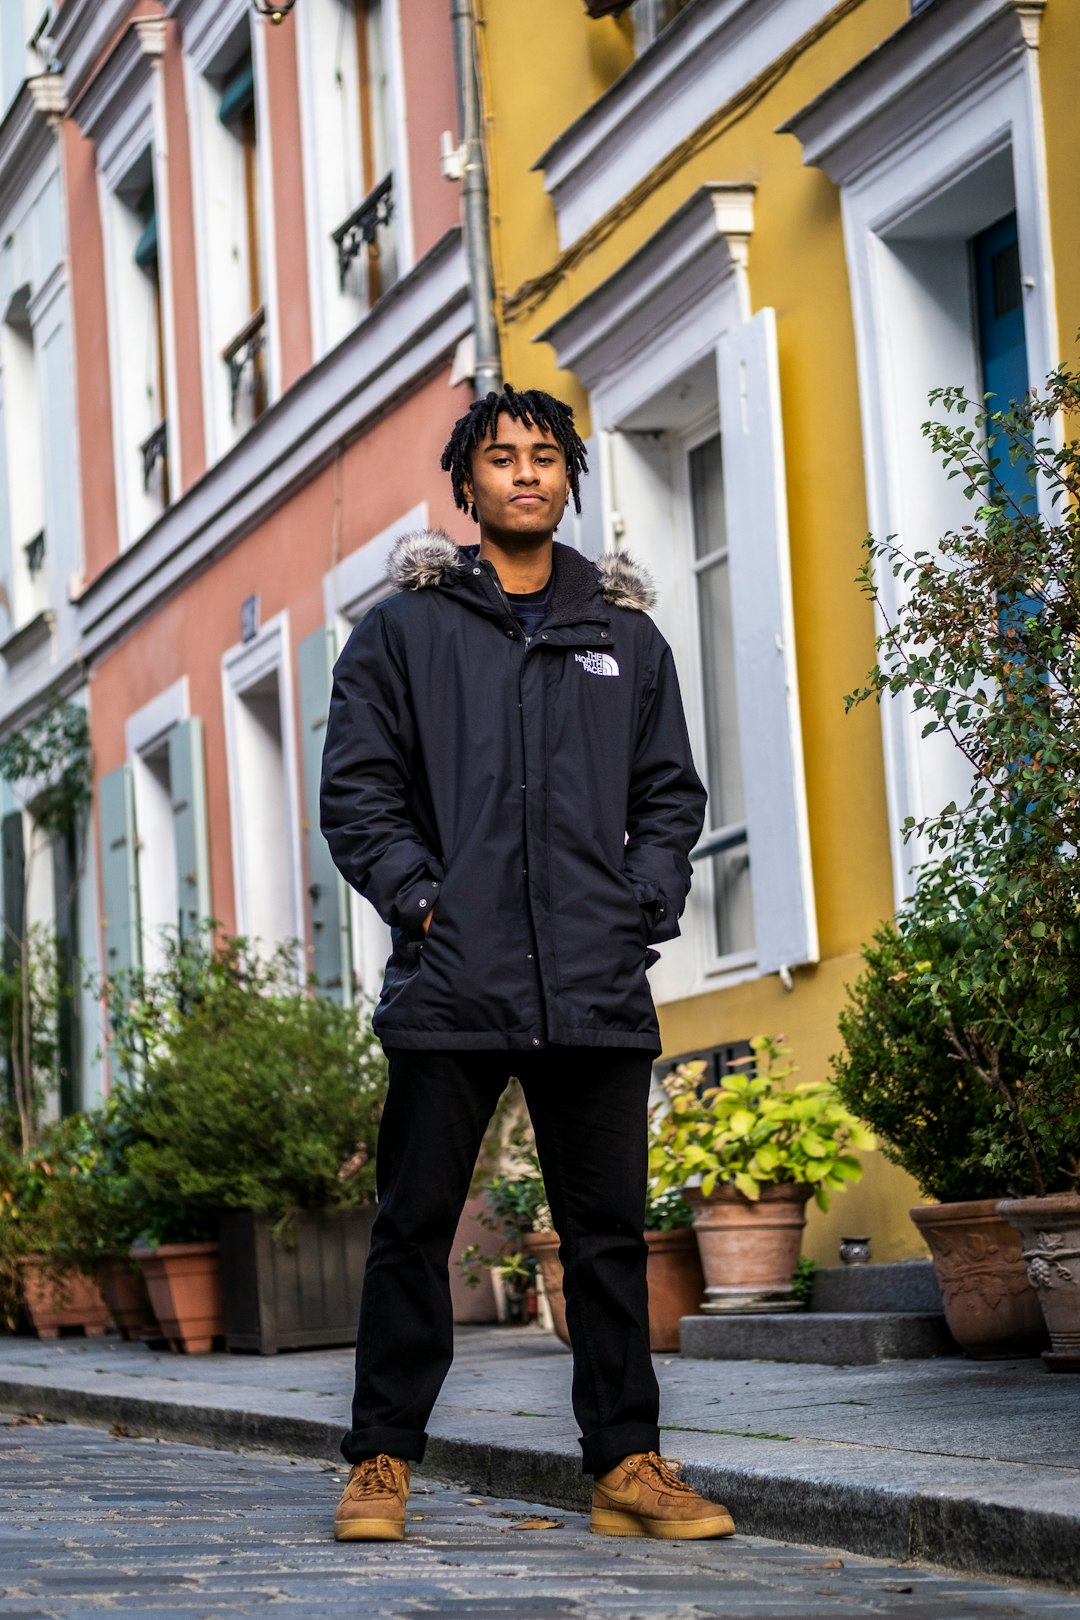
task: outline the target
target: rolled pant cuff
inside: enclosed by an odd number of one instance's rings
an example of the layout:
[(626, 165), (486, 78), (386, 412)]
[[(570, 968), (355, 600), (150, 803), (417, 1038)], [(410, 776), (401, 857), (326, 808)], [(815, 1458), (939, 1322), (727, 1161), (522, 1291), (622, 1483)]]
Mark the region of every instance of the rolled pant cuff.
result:
[(423, 1431), (416, 1431), (387, 1427), (370, 1427), (348, 1431), (344, 1436), (340, 1448), (342, 1456), (352, 1466), (368, 1458), (384, 1453), (395, 1458), (419, 1465), (423, 1460), (427, 1442), (427, 1434)]
[(598, 1476), (607, 1472), (629, 1455), (659, 1450), (659, 1430), (657, 1426), (645, 1424), (628, 1424), (594, 1431), (580, 1440), (583, 1454), (582, 1473), (588, 1475)]

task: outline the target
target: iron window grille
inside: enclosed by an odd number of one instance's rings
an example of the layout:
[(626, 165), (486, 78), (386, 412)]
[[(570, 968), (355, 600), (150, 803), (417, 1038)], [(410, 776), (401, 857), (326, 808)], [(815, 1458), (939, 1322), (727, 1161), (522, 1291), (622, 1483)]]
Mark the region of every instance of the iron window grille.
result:
[(265, 405), (265, 394), (263, 356), (267, 341), (265, 308), (259, 308), (224, 351), (222, 357), (229, 369), (231, 419), (236, 423), (241, 391), (247, 377), (254, 402), (254, 415), (260, 416)]
[(26, 545), (24, 549), (30, 578), (34, 579), (41, 573), (44, 567), (46, 554), (46, 538), (45, 531), (41, 530)]
[(365, 246), (377, 256), (379, 251), (378, 232), (390, 224), (394, 216), (393, 173), (386, 176), (368, 195), (355, 211), (331, 235), (336, 248), (341, 291), (345, 292), (349, 268)]
[(162, 422), (139, 447), (142, 460), (144, 491), (149, 492), (151, 481), (156, 467), (161, 464), (164, 469), (168, 453), (168, 428), (166, 422)]

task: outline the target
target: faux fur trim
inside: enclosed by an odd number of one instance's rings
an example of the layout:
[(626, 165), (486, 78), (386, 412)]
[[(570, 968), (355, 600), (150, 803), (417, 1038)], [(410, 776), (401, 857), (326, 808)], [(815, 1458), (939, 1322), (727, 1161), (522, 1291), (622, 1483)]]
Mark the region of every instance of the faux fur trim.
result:
[(388, 558), (387, 577), (397, 588), (415, 590), (441, 584), (458, 568), (460, 561), (460, 548), (443, 530), (419, 532), (401, 537), (394, 545)]
[(626, 550), (603, 555), (595, 564), (601, 579), (601, 588), (604, 599), (614, 606), (647, 612), (656, 606), (657, 594), (653, 580), (647, 571), (637, 565)]

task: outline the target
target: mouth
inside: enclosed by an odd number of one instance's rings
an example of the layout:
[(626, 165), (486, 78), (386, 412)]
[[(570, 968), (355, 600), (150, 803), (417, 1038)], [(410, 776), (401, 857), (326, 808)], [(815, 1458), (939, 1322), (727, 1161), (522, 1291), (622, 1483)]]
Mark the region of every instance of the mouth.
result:
[(527, 495), (521, 495), (511, 498), (511, 504), (517, 504), (525, 506), (538, 506), (546, 503), (546, 498), (540, 495), (532, 494)]

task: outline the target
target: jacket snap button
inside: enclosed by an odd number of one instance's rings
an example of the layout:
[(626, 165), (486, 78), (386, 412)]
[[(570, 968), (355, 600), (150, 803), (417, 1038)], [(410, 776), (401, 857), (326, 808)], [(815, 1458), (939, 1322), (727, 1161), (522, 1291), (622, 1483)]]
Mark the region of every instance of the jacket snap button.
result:
[(419, 904), (420, 908), (424, 908), (428, 905), (428, 901), (425, 899), (420, 899)]
[(601, 633), (601, 638), (603, 639), (607, 639), (607, 632), (603, 631)]
[(530, 961), (534, 959), (533, 953), (528, 953), (527, 956), (527, 960), (531, 960)]
[(514, 633), (511, 629), (506, 632), (507, 636), (513, 639), (514, 637)]
[(538, 1038), (533, 1038), (532, 1043), (533, 1047), (537, 1047), (541, 1044)]
[(482, 571), (480, 567), (474, 567), (473, 572), (474, 575), (480, 575)]

